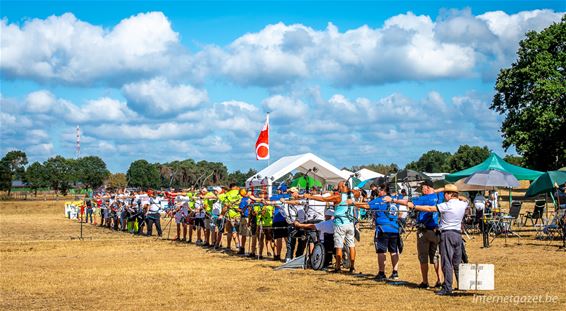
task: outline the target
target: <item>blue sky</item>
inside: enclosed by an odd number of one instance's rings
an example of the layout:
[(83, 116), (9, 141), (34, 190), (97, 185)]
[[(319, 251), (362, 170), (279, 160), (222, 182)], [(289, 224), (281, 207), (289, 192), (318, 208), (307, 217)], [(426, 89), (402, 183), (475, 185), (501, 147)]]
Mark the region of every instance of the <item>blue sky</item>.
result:
[(264, 120), (266, 111), (271, 111), (271, 159), (291, 154), (313, 152), (340, 167), (370, 163), (397, 163), (402, 166), (431, 149), (454, 152), (460, 144), (485, 145), (502, 155), (500, 127), (502, 117), (488, 110), (498, 70), (514, 62), (518, 43), (529, 30), (541, 30), (560, 19), (566, 10), (564, 1), (309, 1), (145, 1), (1, 1), (1, 83), (1, 151), (23, 149), (32, 161), (42, 161), (54, 155), (74, 156), (74, 131), (78, 124), (82, 130), (81, 155), (101, 155), (113, 172), (126, 171), (131, 161), (142, 158), (156, 163), (188, 158), (225, 162), (230, 170), (264, 167), (266, 163), (255, 160), (253, 145)]

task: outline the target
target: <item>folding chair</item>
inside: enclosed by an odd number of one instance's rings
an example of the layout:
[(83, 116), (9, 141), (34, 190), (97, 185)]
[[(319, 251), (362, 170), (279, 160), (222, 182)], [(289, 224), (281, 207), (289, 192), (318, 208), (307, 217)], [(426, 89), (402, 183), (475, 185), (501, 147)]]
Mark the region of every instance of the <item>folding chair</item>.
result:
[(558, 209), (554, 214), (554, 216), (550, 222), (542, 227), (541, 232), (540, 239), (546, 239), (553, 240), (557, 238), (562, 238), (564, 221), (564, 217), (566, 209)]
[(535, 206), (533, 212), (527, 212), (527, 213), (524, 218), (524, 225), (526, 226), (528, 220), (532, 220), (531, 221), (532, 226), (534, 226), (539, 223), (538, 222), (540, 219), (542, 223), (542, 219), (545, 207), (546, 201), (544, 200), (536, 200), (535, 202)]
[(522, 225), (520, 218), (524, 215), (520, 213), (522, 208), (522, 202), (520, 201), (512, 201), (510, 209), (508, 214), (507, 217), (511, 219), (511, 225), (514, 225), (516, 222), (516, 220), (520, 220), (518, 222), (518, 228)]

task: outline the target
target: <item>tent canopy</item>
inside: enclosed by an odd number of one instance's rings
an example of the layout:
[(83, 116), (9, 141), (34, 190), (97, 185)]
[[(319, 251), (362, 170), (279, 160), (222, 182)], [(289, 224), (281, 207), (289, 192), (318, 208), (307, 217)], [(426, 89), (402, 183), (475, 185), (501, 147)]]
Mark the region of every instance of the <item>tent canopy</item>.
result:
[(566, 171), (550, 171), (544, 173), (540, 176), (533, 182), (532, 182), (525, 195), (525, 197), (531, 197), (540, 194), (553, 192), (556, 186), (562, 186), (566, 181)]
[(492, 152), (488, 158), (483, 162), (475, 166), (466, 169), (461, 171), (446, 175), (445, 179), (448, 181), (453, 182), (465, 177), (469, 176), (478, 171), (494, 169), (509, 173), (515, 176), (519, 180), (534, 180), (544, 173), (537, 171), (513, 165), (505, 161), (500, 157), (496, 154)]
[(283, 157), (248, 179), (246, 182), (246, 187), (255, 187), (268, 186), (269, 192), (273, 182), (294, 171), (298, 171), (302, 173), (308, 172), (308, 175), (313, 177), (323, 183), (330, 184), (337, 184), (338, 182), (347, 180), (350, 176), (334, 166), (311, 153), (307, 153), (298, 155)]
[(359, 175), (358, 179), (359, 178), (362, 182), (363, 181), (370, 179), (381, 177), (384, 177), (384, 175), (368, 169), (364, 168), (362, 168), (355, 173)]

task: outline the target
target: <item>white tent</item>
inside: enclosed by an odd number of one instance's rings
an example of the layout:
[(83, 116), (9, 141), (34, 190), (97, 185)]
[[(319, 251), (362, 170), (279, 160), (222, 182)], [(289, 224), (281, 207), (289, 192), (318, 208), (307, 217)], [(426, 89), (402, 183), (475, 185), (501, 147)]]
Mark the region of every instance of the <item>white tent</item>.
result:
[(348, 175), (349, 176), (354, 174), (354, 172), (344, 169), (342, 169), (341, 172), (343, 172), (343, 173)]
[(308, 153), (299, 155), (283, 157), (251, 177), (246, 182), (246, 187), (259, 187), (266, 186), (270, 197), (273, 183), (287, 174), (296, 171), (306, 174), (320, 181), (324, 184), (330, 184), (334, 185), (341, 181), (345, 181), (349, 178), (348, 174), (343, 172), (331, 164), (311, 153)]
[(359, 175), (358, 179), (362, 180), (362, 181), (374, 178), (383, 177), (384, 177), (384, 175), (365, 168), (363, 168), (359, 170), (355, 173)]

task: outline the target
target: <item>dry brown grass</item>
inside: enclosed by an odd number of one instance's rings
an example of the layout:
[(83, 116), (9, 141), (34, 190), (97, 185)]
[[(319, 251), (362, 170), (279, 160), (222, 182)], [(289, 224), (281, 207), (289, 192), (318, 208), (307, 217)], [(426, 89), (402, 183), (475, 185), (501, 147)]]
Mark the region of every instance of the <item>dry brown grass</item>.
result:
[[(496, 267), (496, 291), (478, 294), (491, 295), (548, 295), (560, 297), (557, 304), (473, 304), (473, 293), (464, 293), (455, 297), (436, 297), (432, 290), (417, 290), (411, 286), (420, 282), (414, 233), (408, 238), (400, 267), (400, 277), (409, 284), (404, 286), (378, 283), (366, 278), (311, 271), (272, 271), (278, 264), (272, 261), (249, 260), (220, 253), (210, 252), (195, 246), (113, 232), (85, 225), (85, 241), (70, 239), (78, 235), (79, 225), (62, 217), (62, 202), (1, 202), (0, 209), (0, 309), (139, 309), (241, 310), (246, 309), (282, 310), (327, 310), (331, 309), (354, 310), (413, 309), (428, 310), (437, 308), (450, 309), (540, 308), (562, 310), (566, 309), (566, 253), (557, 249), (558, 241), (553, 246), (530, 237), (524, 239), (522, 245), (516, 245), (514, 238), (506, 248), (502, 240), (496, 240), (491, 249), (480, 249), (481, 238), (477, 237), (467, 245), (471, 262), (494, 263)], [(366, 230), (359, 245), (357, 267), (360, 272), (374, 274), (376, 270), (376, 258), (371, 241), (371, 232)]]

